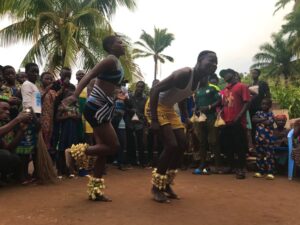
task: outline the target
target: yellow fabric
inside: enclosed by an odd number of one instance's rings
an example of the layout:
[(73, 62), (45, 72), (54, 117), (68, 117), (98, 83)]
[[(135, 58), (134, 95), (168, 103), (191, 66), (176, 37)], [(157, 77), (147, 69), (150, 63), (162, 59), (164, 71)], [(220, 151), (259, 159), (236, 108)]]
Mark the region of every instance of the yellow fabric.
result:
[(86, 121), (85, 122), (85, 133), (89, 134), (93, 133), (93, 129), (90, 124)]
[(87, 88), (85, 87), (82, 91), (79, 96), (79, 98), (83, 98), (87, 99)]
[[(164, 105), (158, 103), (157, 111), (158, 121), (161, 127), (162, 126), (169, 124), (171, 125), (172, 129), (177, 129), (184, 128), (179, 116), (176, 113), (173, 107), (164, 106)], [(145, 106), (145, 114), (148, 122), (151, 123), (150, 106), (150, 99), (148, 99)]]

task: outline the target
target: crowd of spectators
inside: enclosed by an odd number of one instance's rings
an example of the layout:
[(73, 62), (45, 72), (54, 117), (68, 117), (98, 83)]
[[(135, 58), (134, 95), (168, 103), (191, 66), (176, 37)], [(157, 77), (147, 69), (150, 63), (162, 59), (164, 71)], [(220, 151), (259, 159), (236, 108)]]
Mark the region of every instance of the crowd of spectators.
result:
[[(284, 115), (274, 115), (271, 111), (272, 103), (271, 96), (267, 83), (259, 80), (260, 71), (256, 69), (250, 72), (254, 82), (249, 87), (241, 82), (237, 72), (231, 69), (221, 70), (220, 75), (228, 85), (222, 90), (218, 87), (219, 77), (214, 74), (202, 81), (200, 87), (188, 101), (187, 105), (194, 126), (185, 130), (190, 144), (185, 153), (193, 156), (183, 161), (182, 168), (194, 167), (193, 173), (197, 175), (216, 173), (230, 173), (234, 171), (238, 179), (245, 178), (246, 159), (250, 155), (256, 156), (257, 172), (254, 177), (265, 177), (273, 180), (276, 169), (274, 148), (287, 148), (287, 130), (285, 126), (288, 118)], [(28, 63), (25, 67), (25, 72), (16, 73), (15, 69), (11, 66), (0, 67), (0, 146), (0, 184), (3, 185), (11, 180), (25, 184), (36, 181), (35, 172), (29, 174), (29, 163), (36, 161), (37, 136), (38, 132), (42, 132), (45, 144), (56, 168), (58, 178), (71, 177), (82, 174), (66, 152), (70, 146), (82, 142), (93, 144), (93, 131), (82, 115), (84, 104), (94, 85), (94, 80), (82, 92), (77, 103), (66, 107), (61, 101), (75, 92), (75, 86), (71, 82), (72, 72), (70, 68), (62, 68), (57, 81), (51, 72), (40, 73), (38, 65), (34, 63)], [(109, 160), (121, 170), (125, 170), (135, 167), (147, 168), (155, 166), (156, 160), (163, 148), (159, 133), (153, 133), (145, 117), (145, 106), (150, 99), (145, 93), (146, 84), (142, 81), (136, 82), (133, 92), (129, 92), (125, 80), (115, 93), (115, 110), (112, 122), (113, 126), (116, 131), (121, 147), (116, 155)], [(78, 83), (86, 73), (80, 69), (75, 75)], [(282, 158), (287, 156), (281, 156), (281, 163), (286, 163)], [(153, 85), (160, 81), (154, 80)]]

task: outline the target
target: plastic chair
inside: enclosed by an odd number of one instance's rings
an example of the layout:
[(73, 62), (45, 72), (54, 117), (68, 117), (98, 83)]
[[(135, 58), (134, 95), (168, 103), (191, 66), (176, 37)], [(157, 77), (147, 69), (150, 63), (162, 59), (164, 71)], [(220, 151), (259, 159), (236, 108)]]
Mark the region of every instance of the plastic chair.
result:
[(293, 143), (293, 139), (294, 129), (291, 129), (288, 134), (287, 136), (288, 140), (288, 147), (276, 147), (275, 146), (274, 151), (288, 151), (288, 179), (291, 180), (292, 180), (294, 167), (294, 160), (292, 158)]
[(288, 134), (287, 136), (288, 140), (288, 179), (291, 180), (292, 180), (294, 168), (294, 160), (292, 158), (293, 142), (294, 129), (291, 129)]

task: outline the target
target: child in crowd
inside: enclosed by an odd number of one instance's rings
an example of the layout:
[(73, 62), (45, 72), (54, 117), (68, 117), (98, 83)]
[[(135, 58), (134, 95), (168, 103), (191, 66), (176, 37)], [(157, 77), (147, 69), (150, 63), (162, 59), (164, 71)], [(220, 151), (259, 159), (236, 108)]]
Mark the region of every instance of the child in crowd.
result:
[[(60, 122), (60, 131), (58, 149), (57, 166), (58, 174), (58, 178), (61, 179), (63, 175), (69, 175), (70, 178), (74, 176), (74, 171), (68, 171), (74, 168), (67, 168), (66, 164), (65, 151), (66, 149), (71, 147), (73, 143), (74, 144), (78, 144), (80, 140), (80, 135), (78, 131), (81, 121), (81, 114), (79, 113), (79, 109), (78, 102), (74, 104), (69, 106), (65, 106), (62, 104), (59, 105), (56, 119)], [(63, 98), (67, 98), (73, 94), (75, 90), (72, 86), (64, 90)]]
[(276, 115), (275, 118), (275, 122), (277, 127), (276, 128), (274, 131), (274, 136), (276, 141), (275, 142), (275, 147), (286, 147), (288, 146), (288, 142), (287, 137), (289, 130), (285, 128), (285, 127), (287, 120), (287, 116), (283, 114), (281, 115)]
[(273, 150), (274, 142), (274, 138), (273, 134), (274, 130), (273, 123), (274, 125), (274, 116), (270, 109), (272, 105), (272, 101), (268, 98), (263, 98), (261, 105), (262, 110), (257, 112), (252, 119), (253, 123), (256, 124), (256, 133), (255, 137), (256, 143), (256, 151), (257, 155), (256, 160), (257, 166), (259, 170), (258, 172), (254, 174), (254, 177), (259, 178), (263, 177), (264, 174), (267, 174), (265, 179), (272, 180), (275, 178), (273, 168), (274, 170), (274, 154)]
[(274, 137), (275, 141), (274, 146), (274, 150), (276, 150), (276, 152), (275, 156), (277, 165), (279, 168), (280, 169), (281, 167), (286, 165), (288, 157), (288, 141), (287, 137), (289, 130), (285, 128), (285, 127), (287, 120), (287, 116), (283, 114), (281, 115), (276, 115), (275, 118), (276, 127), (274, 130)]

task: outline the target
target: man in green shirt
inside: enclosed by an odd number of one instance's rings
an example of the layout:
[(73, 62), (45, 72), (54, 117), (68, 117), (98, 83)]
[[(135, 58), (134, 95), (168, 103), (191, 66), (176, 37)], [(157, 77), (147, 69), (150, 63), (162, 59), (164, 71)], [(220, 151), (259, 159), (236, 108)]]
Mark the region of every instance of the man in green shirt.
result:
[(218, 142), (218, 129), (214, 125), (217, 117), (217, 113), (216, 108), (221, 102), (221, 97), (215, 85), (210, 85), (207, 81), (201, 85), (195, 95), (195, 114), (198, 116), (203, 113), (207, 120), (200, 122), (194, 122), (194, 132), (198, 142), (199, 142), (200, 159), (200, 163), (199, 168), (195, 169), (193, 173), (196, 174), (209, 174), (210, 169), (209, 168), (206, 161), (207, 153), (210, 149), (213, 154), (214, 153), (216, 170), (219, 170), (220, 166), (220, 150)]

